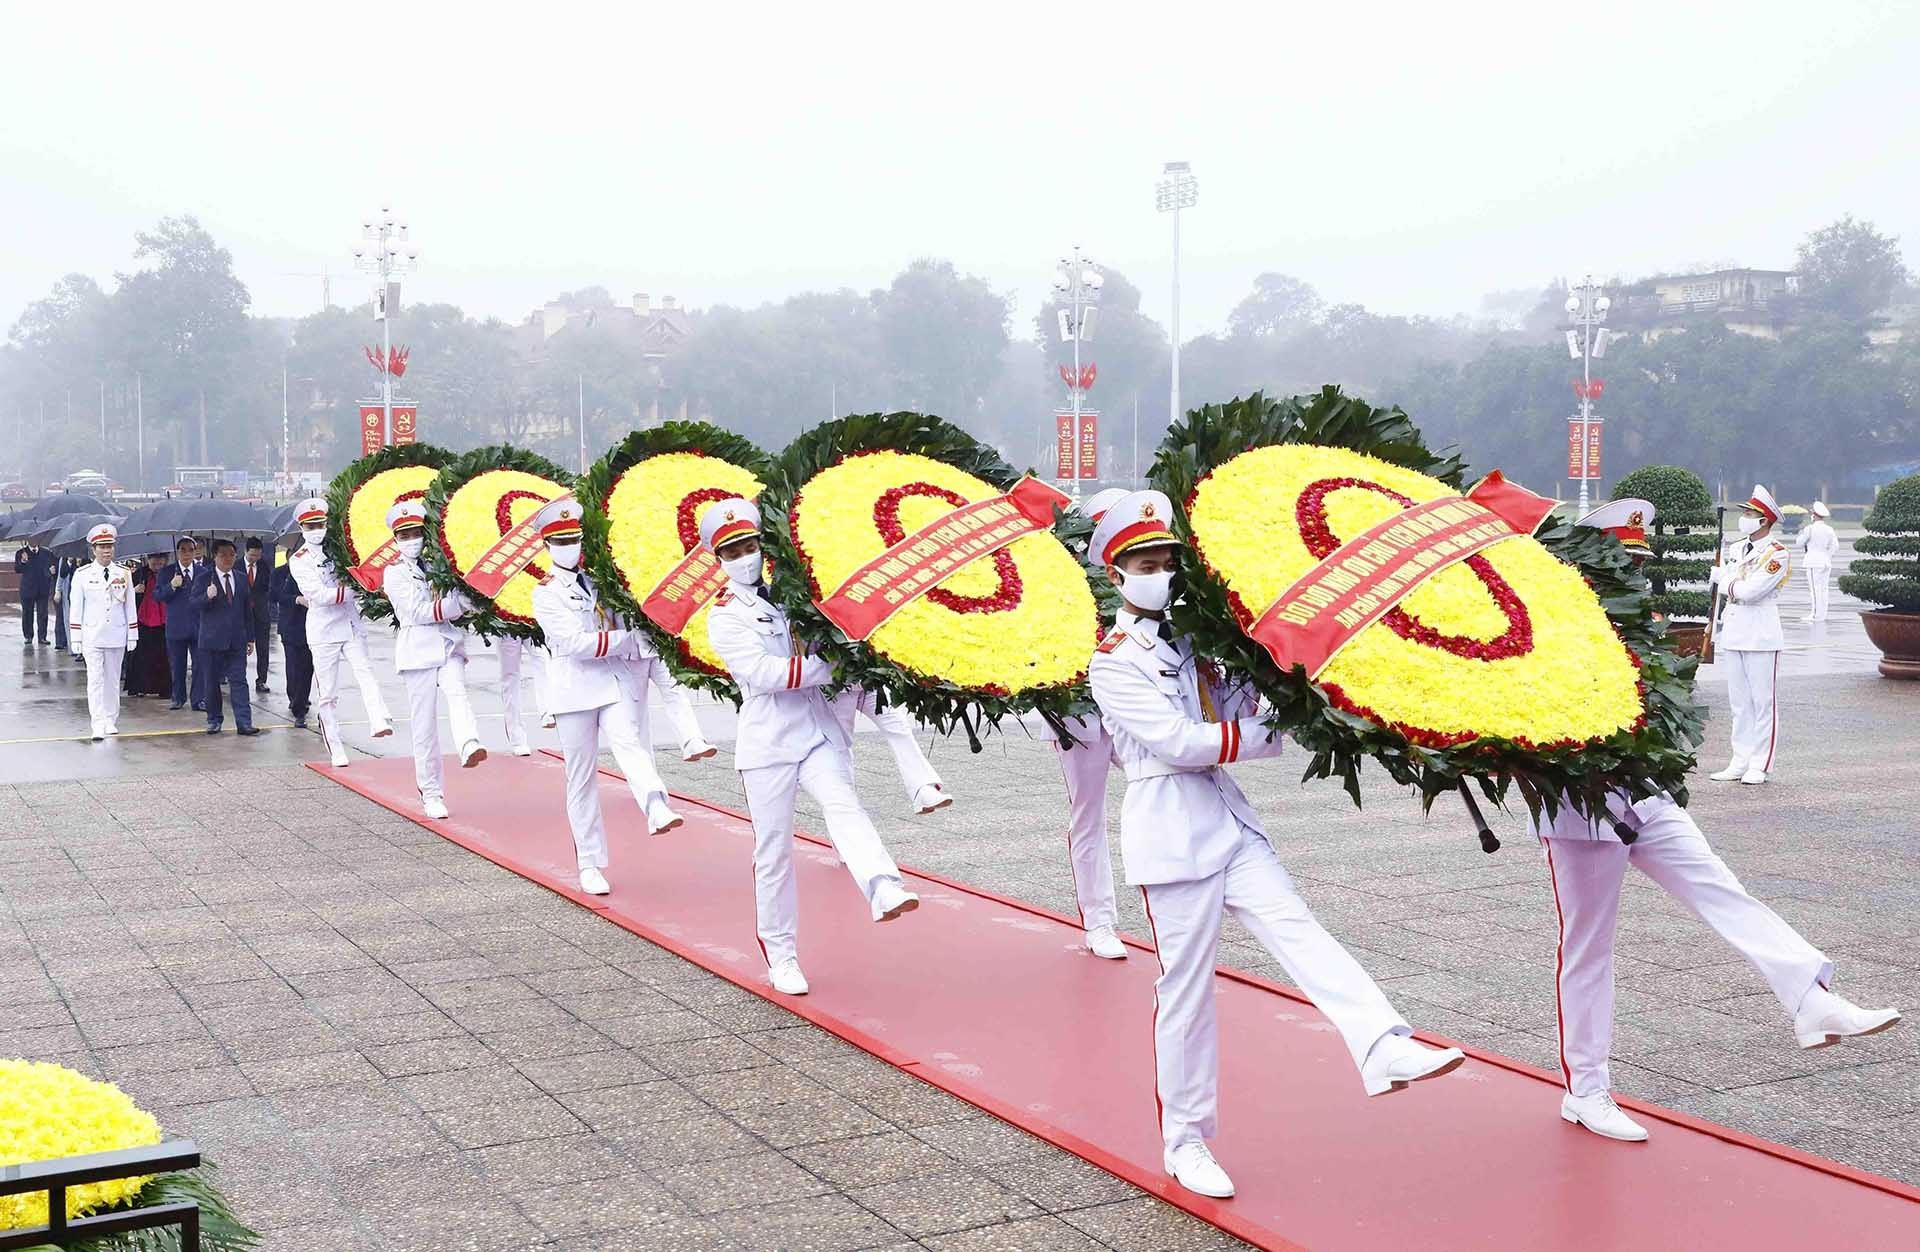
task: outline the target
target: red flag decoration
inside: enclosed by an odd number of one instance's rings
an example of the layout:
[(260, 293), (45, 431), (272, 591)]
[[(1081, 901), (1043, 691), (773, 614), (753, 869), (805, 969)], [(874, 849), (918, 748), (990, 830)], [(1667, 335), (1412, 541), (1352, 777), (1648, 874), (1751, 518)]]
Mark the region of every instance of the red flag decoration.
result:
[(1075, 376), (1071, 368), (1065, 364), (1060, 364), (1058, 368), (1059, 375), (1063, 383), (1071, 389), (1075, 387), (1076, 383)]
[(1595, 400), (1599, 399), (1604, 391), (1604, 380), (1596, 378), (1585, 384), (1580, 379), (1573, 380), (1572, 384), (1577, 397)]
[(389, 350), (384, 358), (380, 350), (370, 346), (363, 349), (364, 353), (376, 372), (397, 377), (403, 376), (406, 370), (410, 347), (403, 347)]
[(1097, 377), (1097, 365), (1088, 362), (1081, 371), (1079, 381), (1078, 390), (1085, 391), (1090, 389)]

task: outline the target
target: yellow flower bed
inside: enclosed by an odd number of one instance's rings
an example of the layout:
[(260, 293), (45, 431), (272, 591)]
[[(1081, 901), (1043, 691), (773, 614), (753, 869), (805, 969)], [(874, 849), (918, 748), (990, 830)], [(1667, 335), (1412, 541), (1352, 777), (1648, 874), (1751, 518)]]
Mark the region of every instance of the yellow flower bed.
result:
[[(684, 452), (656, 454), (631, 466), (618, 477), (606, 501), (611, 559), (635, 602), (643, 602), (663, 577), (699, 544), (698, 517), (708, 504), (727, 497), (756, 498), (764, 486), (750, 471), (719, 458)], [(679, 637), (687, 659), (710, 673), (725, 674), (725, 666), (709, 642), (707, 624), (709, 608), (704, 605), (690, 620)]]
[[(1005, 549), (1011, 562), (983, 558), (951, 574), (934, 589), (903, 606), (866, 641), (877, 653), (918, 677), (946, 681), (970, 689), (1008, 695), (1076, 682), (1084, 673), (1096, 640), (1097, 611), (1081, 565), (1051, 532), (1024, 535)], [(796, 496), (791, 512), (792, 538), (807, 562), (816, 601), (832, 594), (846, 577), (892, 545), (882, 532), (882, 499), (892, 489), (920, 483), (950, 498), (910, 493), (898, 499), (897, 526), (909, 534), (953, 510), (956, 496), (968, 503), (1005, 494), (984, 480), (929, 457), (883, 450), (850, 457), (816, 474)]]
[[(472, 476), (448, 498), (443, 514), (439, 543), (455, 572), (461, 576), (513, 527), (547, 503), (569, 493), (567, 488), (545, 477), (517, 470), (499, 469)], [(542, 551), (524, 571), (510, 579), (493, 602), (494, 609), (507, 619), (524, 624), (533, 624), (532, 591), (547, 576), (552, 566)]]
[[(1446, 567), (1399, 601), (1396, 612), (1366, 628), (1335, 656), (1315, 680), (1343, 705), (1433, 746), (1492, 736), (1544, 745), (1600, 739), (1634, 725), (1644, 713), (1637, 665), (1582, 576), (1529, 537), (1501, 541), (1471, 560)], [(1457, 493), (1437, 479), (1344, 449), (1295, 444), (1251, 449), (1216, 469), (1197, 485), (1188, 509), (1199, 556), (1230, 588), (1243, 629), (1335, 545), (1417, 503)]]
[[(0, 1058), (0, 1167), (156, 1144), (163, 1139), (157, 1122), (114, 1085), (98, 1082), (57, 1064)], [(148, 1180), (145, 1176), (83, 1185), (67, 1190), (67, 1216), (72, 1219), (135, 1197)], [(47, 1224), (49, 1214), (47, 1192), (0, 1196), (0, 1230)]]
[(385, 521), (388, 510), (400, 500), (422, 498), (438, 472), (433, 466), (397, 466), (375, 475), (360, 485), (351, 499), (344, 523), (343, 535), (353, 564), (362, 563), (392, 535)]

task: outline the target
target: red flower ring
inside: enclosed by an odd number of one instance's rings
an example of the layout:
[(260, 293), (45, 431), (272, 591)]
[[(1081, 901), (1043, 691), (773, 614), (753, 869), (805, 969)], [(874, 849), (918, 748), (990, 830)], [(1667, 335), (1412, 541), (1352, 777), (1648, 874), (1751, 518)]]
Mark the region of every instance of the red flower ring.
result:
[[(1396, 634), (1409, 641), (1469, 659), (1491, 661), (1524, 655), (1532, 650), (1534, 641), (1530, 618), (1523, 601), (1484, 556), (1467, 557), (1464, 564), (1474, 572), (1507, 619), (1509, 629), (1490, 642), (1446, 634), (1422, 622), (1397, 606), (1380, 619)], [(1318, 480), (1301, 491), (1296, 506), (1296, 517), (1304, 544), (1315, 559), (1324, 559), (1339, 547), (1342, 541), (1334, 535), (1326, 519), (1325, 500), (1333, 491), (1348, 488), (1371, 490), (1409, 508), (1417, 503), (1410, 498), (1368, 480), (1342, 477)]]
[(538, 501), (542, 505), (548, 504), (548, 499), (538, 493), (521, 489), (514, 489), (503, 494), (496, 503), (496, 523), (501, 536), (505, 536), (513, 526), (511, 511), (511, 504), (520, 499), (530, 499)]
[[(957, 613), (1008, 612), (1019, 605), (1023, 592), (1023, 583), (1010, 550), (1004, 546), (992, 553), (991, 558), (999, 583), (992, 595), (966, 596), (936, 587), (926, 592), (926, 598)], [(889, 488), (876, 501), (873, 512), (875, 523), (882, 539), (889, 548), (906, 538), (907, 533), (899, 517), (902, 501), (910, 495), (937, 499), (959, 508), (971, 503), (966, 498), (953, 491), (922, 481)]]
[(710, 487), (695, 490), (682, 499), (676, 512), (677, 531), (685, 553), (690, 553), (700, 544), (699, 525), (700, 512), (707, 505), (735, 497), (735, 493), (727, 489)]

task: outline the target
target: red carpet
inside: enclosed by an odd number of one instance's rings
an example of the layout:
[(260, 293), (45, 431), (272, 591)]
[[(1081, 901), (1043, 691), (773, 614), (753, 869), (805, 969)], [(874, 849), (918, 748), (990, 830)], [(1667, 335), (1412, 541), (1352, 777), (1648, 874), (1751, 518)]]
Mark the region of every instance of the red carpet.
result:
[(420, 817), (408, 759), (367, 760), (325, 775), (728, 979), (777, 1001), (820, 1027), (1249, 1241), (1270, 1248), (1415, 1252), (1454, 1250), (1863, 1249), (1920, 1248), (1920, 1190), (1635, 1101), (1628, 1104), (1654, 1131), (1645, 1145), (1610, 1144), (1559, 1121), (1557, 1082), (1527, 1065), (1479, 1051), (1454, 1075), (1369, 1101), (1333, 1029), (1293, 992), (1241, 974), (1221, 973), (1218, 985), (1223, 1046), (1222, 1133), (1214, 1148), (1240, 1188), (1237, 1199), (1214, 1203), (1181, 1190), (1162, 1174), (1155, 1119), (1149, 1027), (1156, 962), (1142, 946), (1123, 964), (1084, 955), (1072, 921), (925, 874), (908, 874), (923, 908), (882, 928), (870, 922), (855, 886), (811, 838), (796, 861), (802, 902), (801, 955), (813, 994), (796, 1000), (772, 994), (754, 934), (750, 829), (743, 817), (680, 798), (688, 824), (670, 835), (649, 840), (625, 784), (603, 773), (602, 790), (614, 850), (609, 898), (578, 894), (558, 760), (535, 758), (495, 757), (479, 770), (446, 769), (452, 820), (433, 824)]

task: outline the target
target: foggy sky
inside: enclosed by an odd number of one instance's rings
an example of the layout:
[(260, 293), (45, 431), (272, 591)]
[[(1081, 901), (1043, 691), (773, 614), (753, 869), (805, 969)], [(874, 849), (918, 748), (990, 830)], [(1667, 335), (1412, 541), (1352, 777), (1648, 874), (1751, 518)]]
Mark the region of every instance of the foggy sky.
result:
[(1076, 243), (1143, 286), (1148, 314), (1168, 320), (1169, 224), (1152, 203), (1162, 161), (1192, 161), (1201, 203), (1183, 217), (1184, 336), (1219, 327), (1260, 270), (1295, 273), (1335, 300), (1401, 313), (1475, 311), (1483, 294), (1586, 271), (1637, 275), (1717, 259), (1785, 269), (1802, 234), (1850, 211), (1899, 236), (1920, 265), (1919, 5), (1761, 2), (1748, 4), (1232, 5), (515, 6), (126, 8), (121, 18), (9, 6), (0, 33), (0, 326), (65, 273), (131, 269), (132, 234), (165, 214), (195, 213), (231, 251), (262, 315), (313, 312), (329, 266), (337, 305), (365, 297), (350, 254), (360, 218), (387, 198), (412, 223), (423, 261), (406, 294), (516, 321), (558, 291), (594, 284), (693, 304), (755, 304), (809, 288), (880, 286), (913, 258), (939, 255), (1017, 295), (1015, 333), (1025, 335), (1056, 258)]

